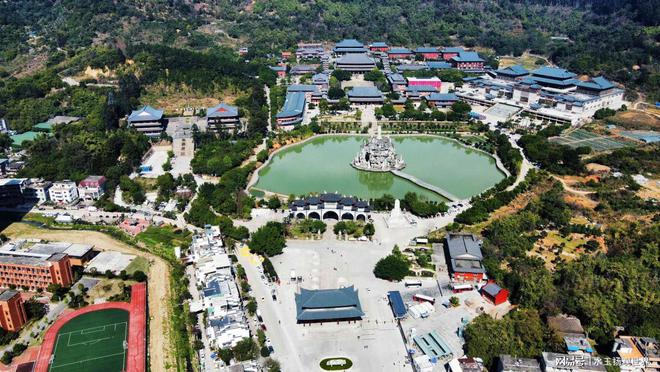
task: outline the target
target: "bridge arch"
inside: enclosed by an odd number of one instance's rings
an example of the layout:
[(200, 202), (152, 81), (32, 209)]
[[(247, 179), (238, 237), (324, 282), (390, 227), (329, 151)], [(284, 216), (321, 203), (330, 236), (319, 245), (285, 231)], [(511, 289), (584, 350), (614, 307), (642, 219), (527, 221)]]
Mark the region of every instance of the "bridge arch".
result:
[(332, 211), (331, 210), (323, 213), (323, 219), (330, 219), (339, 220), (339, 215), (336, 213), (338, 212)]

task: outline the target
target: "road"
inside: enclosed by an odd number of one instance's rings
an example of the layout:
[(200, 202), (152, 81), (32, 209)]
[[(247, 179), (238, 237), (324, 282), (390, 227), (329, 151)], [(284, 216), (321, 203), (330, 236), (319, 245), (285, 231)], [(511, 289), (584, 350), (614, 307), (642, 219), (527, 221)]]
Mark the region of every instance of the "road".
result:
[(252, 294), (257, 300), (258, 306), (265, 324), (267, 324), (267, 336), (271, 339), (275, 352), (273, 357), (281, 362), (284, 371), (305, 371), (297, 350), (295, 347), (286, 330), (282, 328), (279, 319), (283, 319), (286, 315), (281, 313), (282, 307), (276, 306), (271, 296), (271, 287), (266, 284), (261, 278), (261, 274), (257, 268), (261, 267), (259, 262), (254, 255), (250, 254), (247, 248), (243, 248), (238, 255), (238, 261), (245, 269), (247, 277), (252, 289)]

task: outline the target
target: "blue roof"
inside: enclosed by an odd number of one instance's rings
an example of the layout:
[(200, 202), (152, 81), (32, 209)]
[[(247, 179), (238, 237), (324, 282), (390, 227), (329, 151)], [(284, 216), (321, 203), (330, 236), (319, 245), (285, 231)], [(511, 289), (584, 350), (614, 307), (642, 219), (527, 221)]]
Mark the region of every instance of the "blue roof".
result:
[(415, 49), (415, 53), (437, 53), (439, 52), (438, 48), (434, 47), (419, 47)]
[(571, 79), (577, 75), (564, 69), (555, 67), (544, 66), (536, 70), (532, 71), (532, 74), (535, 75), (552, 78), (553, 79), (561, 79), (559, 80)]
[(374, 42), (369, 45), (372, 47), (377, 47), (381, 48), (384, 47), (388, 47), (387, 43), (383, 42)]
[(280, 71), (286, 71), (286, 66), (269, 66), (270, 69), (277, 72)]
[(374, 87), (353, 87), (348, 93), (349, 98), (350, 97), (374, 97), (376, 96), (381, 97), (382, 93), (378, 88)]
[(481, 62), (485, 61), (481, 58), (477, 52), (473, 52), (463, 51), (464, 52), (460, 52), (458, 56), (453, 57), (452, 60), (453, 60), (457, 62)]
[(396, 73), (392, 73), (387, 75), (387, 79), (392, 83), (401, 84), (407, 84), (407, 81), (402, 74)]
[(407, 311), (406, 307), (399, 291), (389, 291), (388, 294), (390, 305), (394, 314), (394, 317), (398, 319), (402, 318), (406, 315)]
[(430, 61), (425, 64), (431, 69), (448, 69), (452, 68), (452, 65), (451, 64), (447, 62), (437, 61)]
[(400, 71), (416, 71), (428, 69), (428, 66), (425, 64), (403, 64), (397, 66), (397, 70)]
[(300, 92), (291, 92), (286, 95), (285, 102), (281, 111), (277, 113), (276, 118), (283, 118), (295, 116), (303, 114), (306, 101), (304, 93)]
[(609, 89), (614, 87), (614, 84), (605, 78), (601, 76), (602, 77), (596, 77), (588, 81), (577, 81), (576, 84), (578, 87), (595, 90), (604, 90)]
[(128, 119), (129, 122), (142, 121), (157, 121), (162, 119), (163, 114), (163, 110), (159, 110), (147, 105), (140, 109), (132, 111)]
[(448, 355), (452, 353), (451, 349), (436, 331), (433, 331), (427, 334), (415, 337), (413, 339), (415, 343), (422, 351), (426, 355), (430, 357), (443, 358), (447, 357)]
[(357, 292), (352, 286), (336, 289), (328, 289), (310, 290), (302, 288), (300, 293), (295, 295), (295, 299), (298, 321), (314, 321), (348, 319), (360, 318), (365, 315), (361, 308)]
[(434, 86), (430, 85), (409, 85), (406, 90), (406, 91), (411, 92), (437, 92), (438, 88)]
[(335, 45), (335, 48), (348, 48), (361, 47), (365, 46), (362, 43), (355, 39), (344, 39)]
[(446, 47), (441, 50), (442, 53), (457, 53), (464, 52), (464, 49), (460, 47)]
[(454, 93), (432, 93), (426, 97), (427, 100), (432, 101), (458, 101), (459, 97)]
[(318, 89), (316, 85), (310, 84), (292, 84), (287, 88), (287, 92), (314, 92)]
[(221, 288), (219, 280), (215, 279), (212, 279), (208, 284), (206, 288), (203, 289), (203, 293), (204, 297), (211, 297), (218, 296), (222, 294)]
[(512, 65), (514, 66), (510, 66), (503, 69), (495, 70), (498, 75), (503, 74), (501, 75), (517, 76), (521, 76), (529, 74), (529, 71), (523, 67), (519, 65)]
[(221, 103), (213, 107), (207, 109), (206, 116), (209, 117), (234, 117), (239, 115), (238, 107), (229, 105), (224, 103)]
[(393, 47), (386, 53), (391, 54), (411, 54), (413, 53), (410, 49), (403, 47)]

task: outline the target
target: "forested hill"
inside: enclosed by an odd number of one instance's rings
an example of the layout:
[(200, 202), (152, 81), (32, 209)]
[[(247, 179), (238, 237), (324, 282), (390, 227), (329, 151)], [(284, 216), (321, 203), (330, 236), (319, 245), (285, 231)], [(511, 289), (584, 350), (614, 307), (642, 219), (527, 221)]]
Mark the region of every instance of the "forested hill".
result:
[[(49, 0), (0, 1), (0, 68), (11, 69), (10, 61), (23, 58), (26, 53), (49, 48), (49, 54), (55, 53), (55, 48), (68, 54), (94, 43), (111, 43), (121, 48), (132, 43), (162, 43), (174, 46), (198, 49), (208, 49), (219, 43), (233, 46), (248, 45), (254, 52), (263, 53), (293, 46), (300, 40), (335, 41), (349, 36), (365, 41), (381, 40), (400, 45), (459, 45), (490, 48), (500, 55), (512, 54), (518, 55), (527, 50), (549, 56), (556, 64), (583, 73), (604, 73), (614, 80), (641, 88), (658, 99), (660, 44), (660, 7), (657, 0), (323, 0), (208, 0), (204, 1), (178, 0)], [(568, 40), (553, 40), (552, 36), (566, 36)]]

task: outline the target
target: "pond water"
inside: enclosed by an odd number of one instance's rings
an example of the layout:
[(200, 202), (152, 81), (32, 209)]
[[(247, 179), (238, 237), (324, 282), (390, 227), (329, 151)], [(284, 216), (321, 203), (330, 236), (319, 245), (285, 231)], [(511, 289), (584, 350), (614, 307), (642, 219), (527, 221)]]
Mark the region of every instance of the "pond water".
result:
[[(390, 173), (380, 173), (361, 171), (355, 169), (349, 164), (358, 152), (361, 144), (368, 137), (362, 136), (321, 136), (300, 144), (293, 145), (275, 154), (268, 165), (259, 172), (259, 179), (254, 188), (286, 195), (292, 194), (299, 195), (314, 192), (336, 192), (365, 199), (376, 198), (388, 193), (400, 199), (408, 192), (413, 191), (431, 200), (446, 201), (443, 197), (436, 193)], [(497, 167), (494, 158), (484, 153), (470, 148), (450, 139), (430, 136), (392, 136), (396, 150), (401, 155), (407, 165), (402, 171), (430, 184), (439, 187), (460, 198), (467, 198), (480, 193), (502, 180), (505, 176)]]

